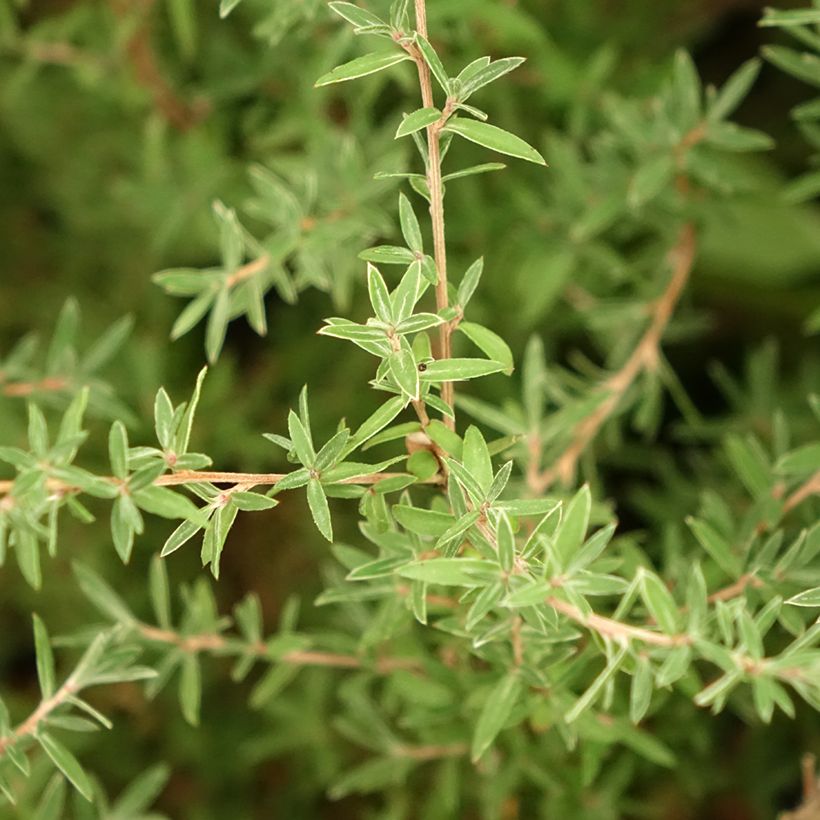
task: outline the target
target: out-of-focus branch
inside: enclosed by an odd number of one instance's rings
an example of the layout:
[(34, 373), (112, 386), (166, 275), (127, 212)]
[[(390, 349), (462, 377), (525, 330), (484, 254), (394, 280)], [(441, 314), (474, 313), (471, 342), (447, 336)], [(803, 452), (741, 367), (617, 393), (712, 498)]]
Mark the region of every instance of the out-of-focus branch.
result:
[(594, 412), (578, 423), (572, 431), (570, 443), (549, 468), (542, 472), (531, 471), (529, 478), (530, 490), (537, 494), (544, 493), (557, 479), (568, 485), (574, 477), (579, 458), (620, 404), (625, 395), (640, 374), (657, 367), (661, 340), (691, 272), (696, 254), (696, 236), (694, 226), (687, 223), (681, 230), (675, 244), (668, 255), (673, 272), (664, 292), (652, 307), (650, 324), (625, 364), (597, 389), (607, 396)]

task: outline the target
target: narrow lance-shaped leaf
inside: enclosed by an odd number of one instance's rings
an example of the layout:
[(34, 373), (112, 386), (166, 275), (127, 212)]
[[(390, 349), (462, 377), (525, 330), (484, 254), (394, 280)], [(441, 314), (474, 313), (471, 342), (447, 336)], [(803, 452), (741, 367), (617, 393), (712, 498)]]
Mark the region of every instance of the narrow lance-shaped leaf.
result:
[(404, 117), (396, 132), (395, 137), (397, 139), (414, 133), (423, 129), (439, 120), (441, 116), (441, 112), (434, 107), (419, 109)]
[(566, 507), (565, 513), (554, 539), (554, 550), (561, 567), (565, 567), (581, 548), (588, 526), (591, 508), (591, 495), (588, 485), (584, 485), (576, 494)]
[(376, 73), (411, 58), (406, 52), (389, 52), (387, 53), (372, 53), (355, 59), (337, 67), (321, 77), (314, 83), (318, 87), (350, 80)]
[(421, 375), (422, 380), (428, 382), (456, 381), (467, 380), (488, 375), (506, 370), (505, 363), (496, 361), (478, 359), (456, 358), (437, 360), (427, 364)]
[(333, 542), (333, 536), (331, 519), (326, 494), (319, 480), (315, 478), (311, 478), (307, 485), (307, 495), (309, 506), (314, 522), (322, 535), (329, 541)]
[(413, 400), (419, 400), (419, 370), (412, 352), (409, 348), (402, 347), (401, 349), (390, 354), (388, 361), (390, 371), (403, 393)]
[(546, 161), (540, 153), (521, 138), (493, 125), (474, 120), (462, 119), (457, 119), (449, 121), (443, 131), (457, 134), (470, 141), (500, 153), (529, 161), (541, 165), (546, 165)]
[(37, 735), (37, 739), (43, 749), (55, 765), (87, 800), (92, 800), (93, 793), (91, 784), (82, 766), (71, 752), (47, 733), (43, 732)]
[(503, 677), (494, 687), (486, 701), (476, 724), (471, 745), (471, 759), (475, 763), (490, 746), (507, 721), (522, 691), (522, 683), (517, 671), (512, 671)]
[(49, 637), (44, 623), (38, 615), (33, 615), (37, 673), (43, 700), (47, 700), (54, 694), (55, 686), (55, 671), (53, 654)]

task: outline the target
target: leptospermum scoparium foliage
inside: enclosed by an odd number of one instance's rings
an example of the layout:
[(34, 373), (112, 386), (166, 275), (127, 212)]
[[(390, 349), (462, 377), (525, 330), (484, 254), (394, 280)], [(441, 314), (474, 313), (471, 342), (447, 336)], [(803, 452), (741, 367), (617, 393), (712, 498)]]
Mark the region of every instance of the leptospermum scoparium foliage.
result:
[[(353, 33), (373, 41), (373, 51), (329, 70), (315, 82), (320, 89), (382, 72), (408, 72), (421, 86), (393, 131), (416, 152), (410, 171), (380, 170), (378, 180), (399, 180), (397, 238), (345, 260), (314, 233), (315, 192), (296, 193), (269, 169), (254, 167), (252, 212), (272, 229), (259, 239), (220, 201), (213, 207), (222, 247), (219, 266), (161, 271), (154, 279), (168, 293), (189, 298), (171, 332), (177, 338), (204, 320), (207, 358), (217, 364), (231, 320), (243, 315), (259, 335), (267, 331), (264, 299), (271, 289), (290, 302), (308, 285), (332, 290), (337, 265), (345, 268), (336, 304), (367, 299), (366, 318), (330, 317), (305, 344), (346, 346), (342, 355), (369, 357), (379, 405), (370, 416), (321, 435), (313, 428), (308, 387), (276, 432), (265, 433), (273, 473), (223, 472), (190, 446), (206, 370), (200, 372), (189, 400), (178, 404), (160, 387), (154, 402), (154, 441), (132, 440), (124, 410), (96, 374), (126, 337), (127, 323), (116, 323), (90, 351), (76, 352), (76, 307), (66, 305), (42, 369), (28, 341), (1, 362), (6, 395), (28, 397), (28, 447), (2, 446), (0, 456), (15, 472), (0, 488), (0, 560), (14, 559), (28, 583), (37, 590), (59, 549), (59, 526), (67, 513), (81, 522), (108, 515), (113, 548), (127, 564), (151, 515), (175, 522), (149, 573), (152, 615), (142, 615), (84, 561), (73, 564), (77, 584), (106, 622), (75, 639), (82, 652), (74, 669), (59, 679), (46, 624), (33, 617), (41, 704), (21, 719), (0, 702), (0, 791), (13, 803), (35, 755), (46, 756), (58, 773), (44, 792), (40, 812), (57, 817), (65, 798), (64, 780), (99, 807), (108, 803), (63, 736), (109, 721), (84, 699), (88, 687), (144, 679), (150, 696), (175, 679), (183, 716), (195, 726), (202, 717), (202, 656), (230, 656), (237, 681), (254, 674), (250, 707), (267, 708), (310, 666), (340, 669), (336, 732), (361, 752), (327, 787), (334, 799), (356, 792), (385, 793), (412, 779), (435, 783), (424, 816), (459, 816), (475, 803), (491, 818), (514, 796), (538, 791), (538, 816), (579, 816), (575, 757), (581, 755), (581, 783), (594, 783), (617, 746), (660, 767), (674, 767), (677, 755), (651, 728), (680, 696), (716, 713), (728, 708), (767, 724), (778, 710), (793, 718), (796, 699), (820, 709), (820, 534), (815, 496), (820, 490), (820, 397), (805, 397), (817, 421), (814, 438), (793, 441), (783, 419), (773, 440), (728, 432), (717, 445), (676, 381), (660, 344), (686, 291), (708, 207), (734, 194), (720, 169), (725, 154), (769, 149), (770, 137), (728, 120), (758, 76), (758, 60), (742, 65), (720, 89), (704, 88), (688, 55), (679, 52), (652, 107), (611, 96), (603, 106), (607, 124), (584, 155), (569, 138), (555, 137), (542, 153), (480, 109), (483, 89), (521, 66), (519, 57), (478, 57), (455, 72), (428, 37), (424, 3), (396, 0), (385, 17), (348, 2), (329, 3)], [(462, 178), (503, 170), (499, 157), (531, 163), (546, 198), (563, 202), (553, 275), (569, 278), (580, 266), (604, 265), (627, 286), (624, 300), (589, 317), (606, 366), (565, 370), (548, 361), (540, 337), (532, 337), (519, 364), (505, 338), (471, 315), (471, 299), (485, 277), (514, 276), (514, 271), (486, 269), (480, 257), (460, 271), (447, 266), (446, 195)], [(304, 492), (310, 514), (336, 561), (317, 604), (336, 613), (322, 631), (300, 628), (296, 600), (286, 605), (276, 634), (265, 634), (259, 599), (251, 594), (223, 617), (206, 579), (172, 592), (165, 563), (175, 551), (196, 549), (217, 580), (230, 529), (240, 514), (267, 514)], [(663, 549), (654, 550), (624, 531), (595, 478), (599, 432), (617, 439), (627, 424), (650, 439), (658, 427), (664, 390), (678, 402), (693, 444), (708, 440), (726, 467), (727, 497), (708, 486), (686, 520), (665, 521)], [(148, 772), (104, 817), (142, 817), (167, 774), (159, 769)], [(87, 410), (109, 421), (107, 468), (98, 471), (82, 465)], [(817, 11), (769, 14), (764, 23), (784, 26), (816, 48)], [(357, 538), (338, 541), (330, 499), (341, 499), (359, 511)], [(779, 46), (766, 56), (787, 70), (817, 81), (814, 64)], [(279, 3), (267, 24), (271, 41), (301, 21)], [(632, 270), (610, 238), (615, 227), (643, 249)], [(362, 218), (354, 209), (331, 220), (343, 246)], [(498, 378), (501, 404), (480, 397), (473, 381)], [(384, 214), (381, 223), (362, 229), (373, 241), (394, 231)], [(467, 142), (487, 153), (477, 165), (459, 161)], [(61, 414), (44, 414), (40, 394), (53, 397)], [(797, 192), (814, 191), (816, 173), (796, 183)], [(817, 118), (811, 103), (796, 113), (801, 122)], [(359, 165), (363, 206), (370, 182)], [(223, 0), (220, 10), (227, 17), (239, 0)]]

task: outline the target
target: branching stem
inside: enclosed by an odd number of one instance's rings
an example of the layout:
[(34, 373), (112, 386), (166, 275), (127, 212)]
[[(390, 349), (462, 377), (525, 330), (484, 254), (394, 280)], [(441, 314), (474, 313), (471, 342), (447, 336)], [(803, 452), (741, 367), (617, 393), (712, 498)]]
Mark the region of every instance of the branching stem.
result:
[[(434, 123), (426, 128), (428, 148), (427, 181), (430, 198), (430, 211), (432, 226), (434, 257), (437, 272), (436, 295), (437, 311), (447, 308), (449, 303), (445, 230), (442, 174), (441, 169), (440, 123)], [(431, 72), (419, 50), (414, 48), (412, 52), (417, 67), (423, 106), (429, 108), (434, 106)], [(451, 358), (451, 337), (453, 329), (448, 321), (439, 326), (439, 355), (441, 359)], [(426, 9), (426, 0), (415, 0), (416, 32), (428, 40)], [(454, 405), (454, 387), (452, 382), (443, 382), (441, 390), (442, 399), (453, 408)], [(450, 429), (454, 429), (454, 420), (445, 416), (444, 422)]]

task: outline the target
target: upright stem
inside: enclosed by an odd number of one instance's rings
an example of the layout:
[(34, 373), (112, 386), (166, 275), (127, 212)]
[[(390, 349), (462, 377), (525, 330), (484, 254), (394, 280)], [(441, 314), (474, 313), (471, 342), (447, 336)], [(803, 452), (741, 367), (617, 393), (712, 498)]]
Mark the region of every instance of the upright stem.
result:
[[(437, 272), (436, 299), (437, 310), (440, 311), (448, 307), (448, 285), (442, 176), (441, 172), (440, 123), (434, 123), (426, 128), (428, 148), (427, 181), (429, 190), (435, 264)], [(429, 108), (434, 106), (431, 71), (420, 53), (416, 50), (414, 56), (418, 71), (423, 107)], [(451, 358), (451, 342), (452, 326), (448, 321), (439, 326), (439, 357), (443, 359)], [(426, 12), (426, 0), (415, 0), (416, 32), (428, 40)], [(443, 382), (441, 392), (442, 398), (449, 406), (454, 406), (454, 388), (452, 382)], [(444, 423), (454, 430), (454, 420), (446, 417)]]

